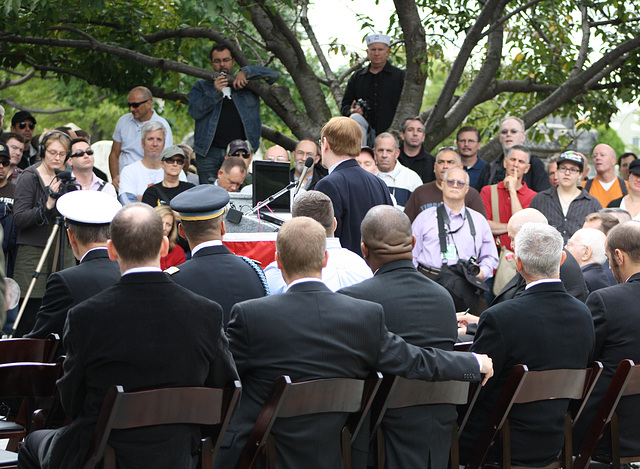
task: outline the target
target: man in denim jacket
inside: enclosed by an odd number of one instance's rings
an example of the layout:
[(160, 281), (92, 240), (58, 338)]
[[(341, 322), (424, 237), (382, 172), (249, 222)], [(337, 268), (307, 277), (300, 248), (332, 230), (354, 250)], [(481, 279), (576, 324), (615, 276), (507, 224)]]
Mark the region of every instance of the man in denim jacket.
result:
[(209, 183), (211, 177), (215, 178), (224, 158), (227, 145), (235, 139), (248, 140), (254, 150), (258, 148), (261, 131), (260, 104), (259, 96), (245, 87), (250, 79), (264, 79), (271, 85), (279, 78), (279, 73), (267, 67), (255, 66), (243, 66), (235, 76), (230, 75), (235, 65), (235, 60), (228, 46), (220, 44), (212, 46), (211, 59), (213, 70), (218, 73), (214, 81), (208, 80), (199, 80), (191, 90), (189, 96), (189, 112), (195, 121), (194, 147), (200, 183)]

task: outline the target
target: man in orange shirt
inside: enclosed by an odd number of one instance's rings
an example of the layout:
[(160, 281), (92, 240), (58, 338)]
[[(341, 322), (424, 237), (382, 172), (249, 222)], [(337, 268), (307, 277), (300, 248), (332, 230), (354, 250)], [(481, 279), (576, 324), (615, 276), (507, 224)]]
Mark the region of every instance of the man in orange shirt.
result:
[(586, 191), (597, 199), (603, 207), (607, 207), (612, 200), (622, 197), (628, 193), (628, 183), (619, 177), (616, 177), (614, 169), (616, 162), (616, 154), (611, 146), (604, 144), (599, 144), (594, 147), (592, 154), (593, 162), (597, 173), (595, 178), (588, 180), (582, 185)]

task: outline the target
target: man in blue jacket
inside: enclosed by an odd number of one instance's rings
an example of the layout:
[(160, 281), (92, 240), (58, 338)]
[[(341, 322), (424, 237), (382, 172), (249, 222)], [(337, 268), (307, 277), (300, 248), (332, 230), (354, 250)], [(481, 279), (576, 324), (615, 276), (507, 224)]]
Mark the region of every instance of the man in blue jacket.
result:
[(278, 79), (279, 73), (267, 67), (253, 66), (242, 67), (234, 77), (232, 73), (236, 62), (229, 47), (223, 44), (215, 44), (210, 52), (213, 70), (217, 73), (215, 80), (199, 80), (189, 92), (189, 112), (195, 121), (194, 147), (200, 183), (210, 183), (209, 178), (215, 178), (225, 156), (227, 144), (236, 139), (248, 140), (254, 150), (258, 148), (261, 130), (260, 103), (258, 95), (246, 88), (248, 80), (264, 79), (271, 85)]

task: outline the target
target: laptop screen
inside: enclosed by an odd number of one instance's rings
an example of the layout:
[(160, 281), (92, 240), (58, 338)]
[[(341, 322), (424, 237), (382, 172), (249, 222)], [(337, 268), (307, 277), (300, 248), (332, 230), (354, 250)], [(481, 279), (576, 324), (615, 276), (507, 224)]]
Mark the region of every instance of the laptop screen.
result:
[[(267, 199), (289, 185), (290, 164), (285, 162), (278, 162), (254, 160), (252, 181), (253, 187), (253, 206)], [(291, 192), (288, 191), (267, 205), (272, 211), (285, 212), (290, 212), (291, 202)], [(266, 207), (263, 210), (269, 211)]]

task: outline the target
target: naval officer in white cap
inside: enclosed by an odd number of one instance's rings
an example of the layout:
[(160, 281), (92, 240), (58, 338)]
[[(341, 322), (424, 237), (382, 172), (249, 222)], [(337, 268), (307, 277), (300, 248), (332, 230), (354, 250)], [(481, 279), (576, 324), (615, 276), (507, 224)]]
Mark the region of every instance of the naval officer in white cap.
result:
[[(45, 338), (51, 333), (62, 335), (67, 314), (70, 308), (104, 290), (117, 282), (120, 278), (120, 269), (118, 263), (109, 259), (106, 246), (109, 238), (109, 226), (116, 213), (123, 207), (114, 197), (103, 192), (91, 191), (74, 191), (61, 196), (57, 201), (56, 208), (65, 219), (69, 240), (74, 254), (80, 264), (52, 274), (48, 277), (42, 305), (36, 316), (35, 324), (31, 332), (24, 337)], [(60, 345), (58, 353), (64, 353)]]

